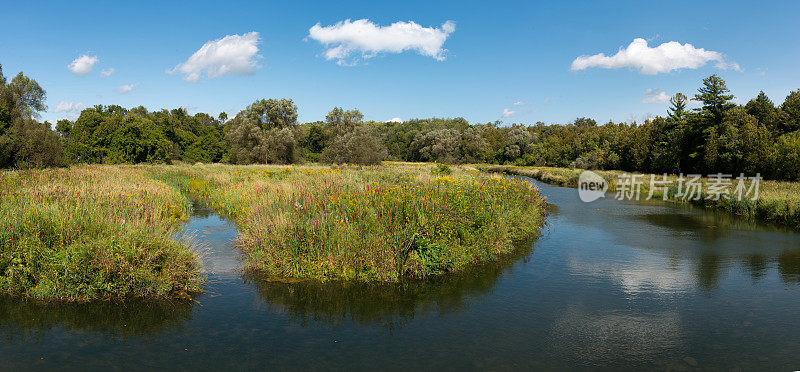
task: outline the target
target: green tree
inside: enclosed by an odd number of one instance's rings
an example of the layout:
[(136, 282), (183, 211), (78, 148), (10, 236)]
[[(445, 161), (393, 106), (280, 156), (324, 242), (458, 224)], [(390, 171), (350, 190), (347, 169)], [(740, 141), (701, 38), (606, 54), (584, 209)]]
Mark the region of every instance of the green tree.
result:
[(800, 164), (800, 131), (796, 131), (791, 133), (783, 135), (778, 138), (774, 147), (775, 151), (774, 168), (774, 174), (776, 178), (794, 181), (800, 181), (800, 167), (797, 166)]
[(321, 160), (326, 163), (341, 164), (345, 163), (366, 165), (377, 164), (386, 159), (388, 155), (386, 147), (369, 128), (362, 126), (333, 139), (331, 144), (322, 152)]
[(334, 107), (326, 116), (325, 120), (332, 135), (332, 136), (336, 136), (351, 132), (358, 126), (360, 125), (363, 119), (363, 115), (359, 110), (355, 109), (346, 111), (339, 107)]
[(582, 117), (575, 119), (573, 124), (576, 126), (592, 127), (596, 127), (597, 123), (594, 119)]
[(770, 99), (766, 95), (763, 91), (760, 91), (756, 98), (751, 100), (745, 105), (745, 109), (748, 114), (756, 118), (758, 122), (770, 129), (772, 131), (777, 131), (779, 123), (779, 114), (778, 110)]
[(290, 99), (262, 99), (250, 105), (225, 124), (225, 139), (230, 147), (229, 154), (231, 162), (242, 164), (255, 163), (292, 163), (299, 160), (299, 148), (297, 139), (297, 108)]
[(10, 110), (12, 116), (24, 118), (29, 117), (39, 118), (39, 112), (48, 109), (45, 104), (46, 96), (45, 90), (34, 80), (24, 75), (21, 71), (9, 82), (0, 88), (0, 106), (4, 106)]
[(780, 132), (785, 133), (792, 132), (800, 130), (800, 89), (788, 93), (789, 94), (781, 106), (781, 110), (784, 114), (781, 119)]
[(702, 115), (707, 119), (707, 123), (706, 127), (712, 126), (716, 127), (720, 125), (727, 110), (732, 109), (735, 105), (731, 101), (734, 97), (729, 91), (724, 80), (715, 74), (703, 79), (703, 87), (698, 89), (698, 94), (694, 95), (694, 100), (699, 101), (703, 103), (701, 110)]
[(298, 115), (296, 106), (291, 99), (264, 99), (257, 101), (250, 105), (240, 114), (249, 119), (254, 120), (257, 125), (264, 129), (280, 128), (291, 127), (297, 125), (297, 121)]
[(0, 64), (0, 167), (9, 167), (14, 166), (22, 168), (54, 166), (61, 164), (61, 146), (58, 137), (51, 129), (48, 123), (39, 123), (34, 119), (39, 117), (39, 112), (48, 109), (45, 104), (46, 92), (36, 81), (26, 76), (21, 71), (10, 82), (4, 76)]
[(680, 122), (685, 119), (687, 103), (687, 97), (681, 93), (677, 93), (670, 98), (670, 108), (668, 112), (668, 118), (674, 120), (672, 121)]

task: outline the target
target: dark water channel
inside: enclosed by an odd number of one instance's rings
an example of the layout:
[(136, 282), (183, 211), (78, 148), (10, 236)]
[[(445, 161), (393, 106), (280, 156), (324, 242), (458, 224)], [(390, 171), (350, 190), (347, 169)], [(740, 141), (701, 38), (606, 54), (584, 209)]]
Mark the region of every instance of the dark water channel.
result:
[(183, 230), (202, 250), (210, 284), (197, 303), (143, 302), (45, 305), (0, 297), (0, 369), (296, 369), (547, 369), (798, 370), (800, 361), (800, 235), (777, 228), (736, 219), (715, 212), (659, 203), (650, 204), (602, 199), (588, 205), (579, 201), (576, 190), (537, 184), (553, 205), (543, 235), (533, 246), (506, 260), (430, 281), (387, 285), (328, 283), (273, 283), (238, 272), (241, 257), (232, 244), (237, 229), (208, 211), (199, 208)]

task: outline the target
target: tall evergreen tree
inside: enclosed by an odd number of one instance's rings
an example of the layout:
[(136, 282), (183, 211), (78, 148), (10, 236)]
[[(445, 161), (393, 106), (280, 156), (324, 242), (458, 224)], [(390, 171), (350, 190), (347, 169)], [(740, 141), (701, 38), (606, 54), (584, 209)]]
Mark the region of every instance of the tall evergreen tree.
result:
[(675, 121), (683, 121), (686, 115), (687, 97), (681, 93), (677, 93), (670, 98), (670, 104), (671, 106), (668, 112), (668, 117)]
[(724, 80), (715, 74), (703, 79), (703, 87), (698, 89), (698, 94), (694, 95), (694, 100), (702, 102), (703, 106), (700, 110), (706, 120), (705, 130), (712, 126), (717, 128), (722, 122), (725, 112), (735, 106), (731, 101), (734, 97), (729, 91)]

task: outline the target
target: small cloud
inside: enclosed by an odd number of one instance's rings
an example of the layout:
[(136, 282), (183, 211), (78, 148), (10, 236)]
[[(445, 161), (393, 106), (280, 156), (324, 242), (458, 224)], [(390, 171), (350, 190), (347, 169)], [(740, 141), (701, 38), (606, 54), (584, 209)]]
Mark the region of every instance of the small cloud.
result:
[(230, 74), (251, 75), (258, 66), (257, 61), (261, 56), (257, 54), (259, 50), (258, 45), (261, 39), (258, 32), (249, 32), (242, 35), (229, 35), (222, 38), (207, 42), (185, 62), (179, 64), (166, 72), (170, 74), (179, 73), (184, 74), (183, 80), (196, 83), (204, 73), (208, 79)]
[(513, 103), (514, 106), (519, 106), (530, 105), (531, 103), (532, 102), (518, 101)]
[(664, 90), (656, 88), (654, 89), (647, 89), (643, 96), (642, 103), (658, 104), (667, 102), (670, 100), (670, 96), (666, 94)]
[(397, 117), (390, 119), (385, 122), (399, 123), (401, 123), (404, 121), (401, 118)]
[(135, 83), (133, 84), (123, 85), (119, 87), (115, 90), (117, 93), (124, 94), (130, 93), (133, 90), (139, 86), (139, 83)]
[(115, 69), (113, 68), (109, 68), (101, 71), (100, 76), (103, 77), (108, 77), (115, 73)]
[(682, 44), (676, 41), (672, 41), (660, 44), (656, 47), (649, 47), (647, 39), (637, 38), (626, 47), (619, 49), (617, 53), (612, 56), (607, 56), (602, 53), (591, 55), (581, 55), (572, 62), (571, 70), (576, 71), (594, 67), (613, 69), (627, 67), (638, 69), (640, 73), (650, 75), (669, 72), (685, 68), (696, 69), (703, 66), (712, 61), (716, 62), (715, 67), (721, 69), (733, 69), (737, 71), (742, 71), (741, 67), (734, 62), (727, 62), (722, 53), (701, 48), (695, 48), (691, 43)]
[(72, 113), (81, 111), (85, 107), (83, 103), (78, 103), (62, 101), (60, 101), (53, 113)]
[(766, 75), (768, 68), (756, 68), (757, 73), (761, 76), (762, 76)]
[(510, 110), (508, 109), (510, 108), (504, 108), (504, 109), (501, 115), (503, 119), (504, 118), (508, 118), (512, 117), (518, 113), (518, 111)]
[(415, 51), (421, 55), (444, 61), (447, 50), (442, 47), (446, 40), (455, 30), (455, 21), (446, 21), (440, 28), (432, 27), (424, 27), (412, 21), (408, 22), (396, 22), (388, 26), (380, 26), (366, 19), (362, 19), (354, 21), (348, 19), (329, 26), (322, 26), (318, 23), (310, 28), (308, 38), (315, 40), (326, 47), (324, 55), (327, 60), (336, 60), (338, 65), (352, 65), (357, 64), (359, 57), (349, 59), (352, 54), (359, 53), (362, 59), (371, 58), (383, 53), (401, 53), (405, 51)]
[(552, 98), (550, 97), (548, 97), (543, 100), (543, 104), (547, 104), (552, 101)]
[(95, 64), (99, 62), (98, 57), (84, 54), (71, 62), (68, 66), (69, 70), (77, 75), (84, 76), (89, 73), (93, 70)]

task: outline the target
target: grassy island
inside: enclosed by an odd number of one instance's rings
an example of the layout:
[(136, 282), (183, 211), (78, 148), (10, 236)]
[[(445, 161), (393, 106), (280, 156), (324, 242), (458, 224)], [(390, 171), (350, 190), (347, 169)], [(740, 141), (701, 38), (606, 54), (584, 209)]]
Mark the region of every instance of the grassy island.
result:
[(240, 228), (239, 243), (245, 254), (247, 267), (277, 277), (395, 281), (405, 278), (419, 278), (458, 270), (472, 263), (494, 259), (513, 250), (516, 242), (536, 235), (543, 223), (543, 197), (528, 183), (461, 169), (424, 165), (392, 165), (331, 168), (327, 167), (245, 166), (208, 165), (204, 166), (153, 167), (154, 173), (166, 182), (178, 186), (186, 194), (206, 203), (235, 222)]

